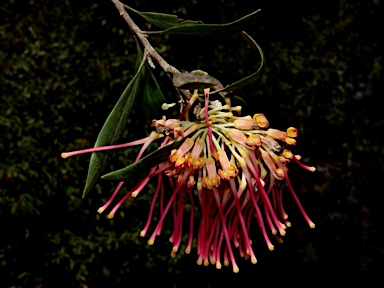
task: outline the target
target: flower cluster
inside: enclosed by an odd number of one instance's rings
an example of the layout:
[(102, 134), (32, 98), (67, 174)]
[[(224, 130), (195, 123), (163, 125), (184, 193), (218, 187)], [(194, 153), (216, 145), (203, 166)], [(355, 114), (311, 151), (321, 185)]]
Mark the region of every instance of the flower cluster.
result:
[[(249, 233), (254, 222), (259, 226), (266, 244), (270, 250), (275, 249), (269, 237), (274, 237), (278, 242), (282, 242), (281, 236), (285, 235), (287, 227), (291, 226), (283, 205), (283, 187), (287, 187), (301, 212), (310, 227), (314, 228), (314, 223), (309, 219), (293, 189), (289, 179), (287, 165), (290, 161), (294, 161), (306, 170), (315, 171), (314, 167), (306, 166), (300, 162), (300, 156), (293, 154), (287, 147), (295, 145), (298, 132), (296, 128), (291, 127), (284, 131), (268, 128), (269, 124), (264, 114), (259, 113), (252, 116), (241, 116), (241, 106), (232, 107), (230, 99), (225, 97), (223, 101), (208, 101), (209, 89), (204, 89), (205, 99), (204, 106), (195, 103), (199, 96), (196, 91), (178, 119), (161, 119), (152, 121), (153, 132), (146, 138), (126, 144), (89, 149), (84, 152), (92, 152), (140, 144), (144, 144), (136, 160), (141, 158), (146, 147), (155, 140), (165, 137), (160, 147), (179, 141), (183, 141), (179, 148), (172, 150), (165, 162), (153, 166), (146, 177), (135, 187), (126, 194), (107, 216), (111, 218), (122, 203), (129, 197), (136, 197), (143, 189), (151, 178), (157, 178), (156, 188), (149, 211), (148, 219), (140, 235), (146, 235), (154, 218), (156, 201), (158, 202), (159, 214), (147, 244), (152, 245), (162, 229), (163, 223), (167, 214), (172, 214), (174, 226), (170, 241), (173, 246), (171, 254), (174, 257), (180, 246), (183, 234), (183, 217), (185, 213), (185, 201), (189, 201), (190, 205), (188, 239), (185, 252), (190, 254), (195, 234), (198, 257), (197, 264), (214, 264), (218, 268), (231, 264), (235, 273), (239, 270), (235, 260), (234, 251), (238, 250), (241, 257), (250, 258), (252, 263), (257, 263)], [(108, 207), (117, 194), (123, 182), (120, 182), (109, 200), (99, 211), (101, 213)], [(195, 206), (200, 206), (198, 222), (195, 218)], [(62, 154), (63, 158), (83, 152), (79, 151)]]

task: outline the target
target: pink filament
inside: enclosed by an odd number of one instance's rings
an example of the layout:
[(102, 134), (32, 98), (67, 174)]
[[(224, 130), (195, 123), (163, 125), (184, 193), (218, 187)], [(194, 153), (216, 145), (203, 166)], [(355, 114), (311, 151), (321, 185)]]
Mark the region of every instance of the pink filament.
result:
[(222, 209), (223, 208), (220, 202), (220, 200), (219, 193), (217, 188), (213, 188), (214, 196), (218, 207), (219, 213), (223, 227), (222, 227), (226, 241), (227, 246), (227, 250), (228, 250), (231, 262), (232, 262), (233, 269), (236, 273), (238, 270), (238, 268), (234, 258), (233, 252), (231, 247), (230, 240), (225, 224), (225, 220)]
[(115, 149), (123, 148), (131, 146), (133, 146), (145, 143), (145, 141), (150, 137), (146, 137), (146, 138), (141, 139), (131, 142), (122, 144), (106, 146), (90, 148), (86, 149), (68, 152), (61, 154), (66, 156), (64, 158), (70, 157), (76, 155), (93, 152)]
[(106, 205), (104, 205), (98, 209), (98, 212), (101, 213), (107, 209), (107, 208), (114, 199), (120, 189), (124, 183), (124, 181), (120, 182), (119, 182), (114, 191), (112, 195), (109, 199), (105, 204)]
[(147, 232), (151, 221), (155, 203), (160, 190), (162, 188), (163, 184), (162, 174), (161, 173), (158, 177), (158, 181), (154, 196), (153, 196), (150, 207), (148, 218), (146, 224), (144, 228), (141, 232), (140, 236), (145, 236), (146, 232)]
[(161, 227), (164, 219), (170, 208), (176, 196), (176, 195), (183, 185), (185, 185), (185, 181), (187, 180), (189, 176), (192, 171), (192, 169), (186, 169), (183, 176), (181, 180), (173, 191), (173, 193), (168, 203), (160, 217), (160, 218), (156, 227), (148, 242), (151, 243), (153, 243), (156, 236), (156, 235)]
[(194, 206), (194, 202), (192, 193), (192, 189), (190, 187), (188, 190), (188, 195), (191, 203), (190, 218), (190, 226), (188, 243), (185, 251), (186, 251), (187, 254), (190, 253), (191, 248), (192, 244), (193, 236), (193, 230)]
[(293, 188), (291, 184), (286, 171), (284, 169), (284, 176), (286, 180), (287, 185), (289, 189), (290, 190), (293, 197), (303, 216), (309, 225), (310, 227), (314, 227), (314, 224), (308, 216), (304, 209)]

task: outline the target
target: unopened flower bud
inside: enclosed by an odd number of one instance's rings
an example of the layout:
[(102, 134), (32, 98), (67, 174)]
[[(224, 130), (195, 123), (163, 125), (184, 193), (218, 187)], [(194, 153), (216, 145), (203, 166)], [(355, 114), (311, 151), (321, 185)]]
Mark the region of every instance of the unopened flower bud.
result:
[(252, 134), (247, 138), (246, 143), (247, 145), (253, 147), (260, 147), (262, 143), (261, 140), (260, 136)]
[(286, 149), (284, 149), (282, 153), (284, 157), (288, 159), (292, 159), (293, 158), (293, 154), (290, 150)]
[(255, 121), (251, 119), (243, 118), (239, 119), (236, 119), (234, 122), (234, 127), (238, 129), (245, 130), (250, 130), (257, 129), (258, 127)]
[(247, 138), (242, 131), (233, 128), (228, 130), (228, 135), (230, 138), (238, 143), (245, 145), (246, 145)]
[(277, 129), (269, 128), (267, 131), (267, 135), (274, 139), (285, 141), (285, 140), (287, 137), (287, 133), (279, 130)]
[(298, 129), (293, 127), (289, 127), (287, 130), (287, 135), (288, 137), (292, 137), (293, 138), (298, 136)]
[(269, 123), (267, 119), (263, 113), (258, 113), (253, 116), (253, 119), (257, 124), (260, 128), (267, 128), (269, 125)]
[(288, 137), (285, 139), (285, 142), (289, 145), (296, 145), (296, 140), (292, 138)]

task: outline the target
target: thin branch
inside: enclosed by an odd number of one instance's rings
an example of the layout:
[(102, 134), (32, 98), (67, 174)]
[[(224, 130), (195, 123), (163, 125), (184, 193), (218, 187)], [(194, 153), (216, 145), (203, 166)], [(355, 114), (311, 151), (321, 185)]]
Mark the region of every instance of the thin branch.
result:
[(168, 73), (177, 74), (182, 73), (174, 67), (167, 63), (158, 53), (152, 46), (149, 42), (142, 30), (137, 26), (128, 14), (124, 7), (124, 4), (117, 0), (112, 0), (112, 1), (118, 10), (120, 15), (122, 16), (134, 34), (136, 34), (138, 38), (139, 38), (145, 49), (150, 55), (152, 57), (157, 61), (164, 71)]
[[(177, 69), (166, 62), (164, 58), (160, 56), (160, 55), (153, 47), (149, 42), (146, 35), (134, 22), (125, 9), (125, 5), (117, 0), (111, 0), (114, 4), (118, 10), (120, 15), (122, 16), (130, 28), (133, 33), (137, 35), (144, 47), (147, 54), (154, 58), (159, 64), (165, 72), (173, 74), (180, 74), (181, 72)], [(188, 90), (178, 89), (185, 97), (188, 101), (191, 98), (191, 94)], [(149, 63), (151, 66), (152, 67), (151, 63)]]

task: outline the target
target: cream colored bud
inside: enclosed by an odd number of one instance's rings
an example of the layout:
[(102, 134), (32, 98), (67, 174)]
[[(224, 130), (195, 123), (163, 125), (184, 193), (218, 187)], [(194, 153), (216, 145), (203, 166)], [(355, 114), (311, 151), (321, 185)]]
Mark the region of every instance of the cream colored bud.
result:
[(230, 138), (238, 143), (245, 145), (246, 145), (247, 138), (242, 131), (241, 131), (237, 129), (231, 128), (233, 129), (229, 129), (228, 134), (228, 135)]
[(162, 110), (167, 110), (172, 107), (176, 105), (176, 103), (172, 103), (168, 104), (169, 103), (163, 103), (162, 106)]
[(245, 130), (251, 130), (259, 128), (255, 121), (251, 119), (242, 118), (240, 119), (236, 119), (234, 122), (234, 127), (238, 129)]
[(267, 131), (267, 135), (274, 139), (285, 141), (285, 140), (287, 137), (287, 133), (279, 130), (277, 129), (269, 128)]

